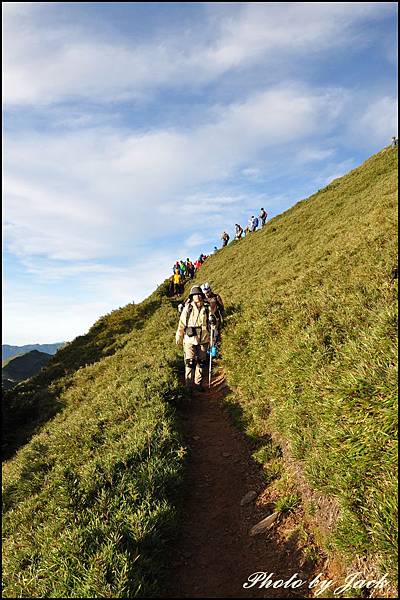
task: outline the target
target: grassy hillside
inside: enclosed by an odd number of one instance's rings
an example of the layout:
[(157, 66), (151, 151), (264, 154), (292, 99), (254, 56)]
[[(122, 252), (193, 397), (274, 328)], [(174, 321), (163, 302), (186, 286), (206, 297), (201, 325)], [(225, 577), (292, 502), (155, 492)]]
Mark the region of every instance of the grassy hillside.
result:
[[(396, 475), (396, 281), (390, 276), (396, 263), (397, 150), (386, 149), (360, 167), (268, 223), (263, 230), (231, 244), (207, 260), (196, 280), (211, 282), (223, 298), (228, 309), (221, 355), (234, 395), (231, 402), (239, 403), (248, 432), (258, 437), (277, 436), (300, 465), (311, 486), (337, 501), (341, 513), (334, 537), (327, 539), (328, 549), (367, 556), (371, 563), (394, 576)], [(129, 305), (102, 318), (87, 333), (61, 349), (40, 374), (5, 394), (5, 422), (14, 433), (5, 440), (8, 456), (19, 450), (3, 467), (3, 576), (5, 597), (148, 597), (162, 595), (166, 551), (174, 531), (184, 456), (175, 408), (181, 397), (178, 371), (182, 368), (181, 350), (174, 345), (177, 309), (167, 297), (165, 284), (140, 305)], [(280, 480), (278, 467), (270, 479)]]
[(366, 555), (385, 572), (394, 573), (397, 554), (397, 502), (397, 280), (393, 276), (397, 262), (397, 150), (385, 149), (358, 168), (271, 221), (264, 229), (228, 246), (207, 263), (202, 274), (234, 309), (227, 321), (223, 344), (223, 355), (229, 383), (238, 391), (234, 400), (240, 402), (249, 433), (259, 436), (272, 432), (286, 442), (312, 487), (334, 499), (340, 508), (339, 522), (333, 538), (326, 542), (353, 557), (357, 554)]
[(15, 382), (21, 381), (29, 378), (37, 374), (43, 366), (45, 366), (50, 359), (52, 355), (34, 350), (23, 355), (8, 359), (7, 364), (2, 369), (2, 377)]
[[(62, 408), (3, 469), (4, 544), (3, 549), (4, 594), (8, 597), (128, 597), (154, 595), (161, 590), (165, 542), (173, 533), (175, 522), (175, 507), (184, 455), (175, 420), (173, 404), (178, 401), (180, 392), (177, 380), (177, 350), (171, 342), (170, 332), (175, 325), (175, 308), (164, 298), (162, 289), (138, 307), (131, 305), (100, 320), (88, 334), (64, 349), (64, 384), (57, 383), (58, 394), (57, 401)], [(50, 387), (56, 385), (54, 377), (61, 367), (59, 362), (49, 366), (47, 377)], [(93, 360), (87, 367), (76, 368), (79, 347), (82, 360)], [(110, 324), (107, 335), (103, 335), (105, 321)], [(110, 346), (119, 347), (112, 355)]]

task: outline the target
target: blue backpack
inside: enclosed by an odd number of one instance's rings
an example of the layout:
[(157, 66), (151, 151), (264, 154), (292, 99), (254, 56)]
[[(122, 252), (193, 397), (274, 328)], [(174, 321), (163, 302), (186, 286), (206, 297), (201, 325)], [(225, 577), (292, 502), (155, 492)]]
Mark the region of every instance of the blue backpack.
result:
[(254, 229), (258, 227), (258, 218), (256, 217), (255, 216), (253, 224), (254, 228)]

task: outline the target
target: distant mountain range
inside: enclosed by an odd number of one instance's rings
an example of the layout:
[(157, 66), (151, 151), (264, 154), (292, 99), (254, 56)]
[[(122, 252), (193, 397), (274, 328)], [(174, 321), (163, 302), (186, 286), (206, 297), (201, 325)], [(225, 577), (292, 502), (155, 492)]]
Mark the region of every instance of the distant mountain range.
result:
[(19, 356), (8, 359), (7, 364), (2, 369), (2, 385), (4, 389), (9, 389), (19, 382), (29, 378), (37, 374), (41, 369), (51, 359), (53, 355), (48, 353), (40, 352), (36, 349)]
[(2, 346), (2, 362), (10, 358), (24, 354), (34, 350), (52, 355), (56, 353), (58, 349), (65, 345), (66, 342), (60, 342), (62, 343), (44, 344), (34, 344), (19, 346), (15, 346), (4, 344)]

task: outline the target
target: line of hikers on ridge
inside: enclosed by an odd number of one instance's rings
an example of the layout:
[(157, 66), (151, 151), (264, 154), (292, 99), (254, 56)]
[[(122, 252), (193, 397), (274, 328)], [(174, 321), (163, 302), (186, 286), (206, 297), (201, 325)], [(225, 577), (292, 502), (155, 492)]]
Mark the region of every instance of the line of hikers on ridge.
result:
[(185, 283), (189, 280), (193, 279), (197, 271), (208, 257), (209, 256), (202, 253), (196, 261), (191, 261), (188, 257), (185, 261), (181, 260), (177, 260), (173, 267), (173, 274), (170, 278), (169, 287), (169, 296), (180, 295), (183, 293)]
[[(180, 345), (183, 341), (183, 347), (185, 371), (185, 386), (188, 393), (195, 391), (204, 391), (204, 382), (208, 365), (209, 387), (211, 383), (211, 366), (212, 358), (217, 356), (223, 321), (224, 305), (220, 295), (214, 292), (207, 281), (202, 286), (196, 285), (192, 286), (187, 299), (178, 305), (179, 317), (178, 326), (175, 337), (176, 344)], [(185, 261), (177, 260), (173, 267), (173, 274), (170, 278), (169, 285), (169, 296), (183, 295), (185, 283), (193, 278), (208, 256), (201, 253), (197, 261), (192, 262), (188, 257)], [(236, 234), (236, 239), (240, 240), (243, 234), (247, 235), (265, 225), (268, 213), (261, 207), (259, 218), (252, 215), (244, 231), (240, 224), (235, 224)], [(229, 236), (225, 231), (222, 235), (223, 246), (226, 246), (229, 240)], [(214, 252), (219, 250), (214, 246)]]
[[(240, 240), (244, 234), (246, 236), (251, 232), (256, 231), (258, 227), (263, 228), (267, 219), (267, 212), (261, 207), (259, 217), (252, 215), (249, 219), (245, 229), (242, 228), (240, 224), (235, 224), (235, 239)], [(229, 234), (225, 230), (221, 235), (222, 247), (225, 247), (228, 243), (230, 238)], [(215, 246), (214, 250), (215, 252), (216, 248)]]

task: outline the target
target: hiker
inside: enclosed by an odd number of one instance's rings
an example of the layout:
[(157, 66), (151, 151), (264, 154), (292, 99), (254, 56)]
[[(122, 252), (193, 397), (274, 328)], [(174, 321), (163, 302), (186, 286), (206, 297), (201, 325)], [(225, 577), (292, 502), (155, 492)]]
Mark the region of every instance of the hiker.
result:
[(182, 279), (181, 275), (179, 271), (176, 271), (174, 275), (173, 274), (174, 291), (174, 295), (178, 295), (181, 294), (182, 286)]
[(252, 232), (254, 229), (254, 216), (251, 216), (249, 220), (247, 225), (248, 231), (248, 232)]
[(185, 264), (181, 259), (179, 267), (182, 280), (185, 280), (186, 276), (186, 266)]
[(218, 250), (217, 246), (214, 246), (213, 254), (214, 252), (215, 254)]
[(171, 297), (174, 295), (174, 275), (173, 275), (169, 278), (168, 289), (168, 296)]
[(180, 265), (179, 261), (176, 261), (176, 262), (173, 267), (173, 273), (179, 272), (180, 274)]
[(206, 281), (201, 287), (204, 296), (210, 307), (210, 313), (216, 317), (215, 328), (215, 337), (214, 339), (216, 344), (220, 334), (220, 330), (222, 326), (223, 320), (224, 309), (224, 305), (220, 295), (212, 291), (210, 284)]
[(261, 228), (263, 228), (265, 224), (267, 217), (267, 212), (263, 209), (265, 208), (261, 208), (260, 211), (259, 218), (261, 222)]
[(238, 240), (240, 240), (243, 234), (243, 228), (239, 225), (241, 224), (235, 224), (235, 238)]
[(396, 136), (392, 136), (392, 142), (391, 144), (392, 148), (393, 148), (397, 147), (398, 143), (398, 138)]
[(256, 231), (258, 227), (259, 222), (257, 217), (253, 217), (253, 231)]
[(249, 235), (250, 229), (248, 224), (247, 224), (244, 230), (244, 234), (246, 238), (247, 237), (248, 233)]
[(230, 238), (228, 234), (224, 231), (221, 236), (222, 242), (222, 247), (225, 247), (227, 244)]
[(183, 339), (184, 358), (185, 366), (185, 383), (186, 387), (189, 392), (193, 390), (202, 391), (202, 387), (207, 365), (207, 351), (209, 346), (210, 338), (209, 329), (210, 331), (210, 310), (208, 305), (204, 301), (204, 294), (199, 286), (193, 286), (190, 291), (188, 299), (184, 306), (180, 315), (178, 326), (176, 333), (176, 344), (179, 345)]
[(190, 279), (193, 279), (194, 275), (194, 266), (192, 262), (191, 262), (189, 258), (188, 257), (186, 263), (187, 273)]

